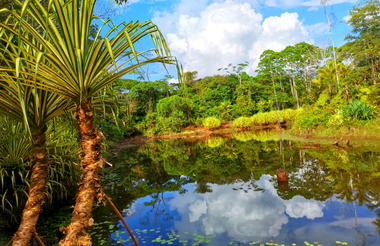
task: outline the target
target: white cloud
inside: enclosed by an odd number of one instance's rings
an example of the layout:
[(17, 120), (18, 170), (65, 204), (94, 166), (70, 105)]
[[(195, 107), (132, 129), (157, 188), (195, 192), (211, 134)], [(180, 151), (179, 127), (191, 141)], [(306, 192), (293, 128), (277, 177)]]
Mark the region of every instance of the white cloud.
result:
[(297, 238), (301, 241), (305, 240), (306, 241), (314, 240), (318, 241), (322, 245), (331, 245), (329, 239), (333, 238), (336, 240), (341, 240), (350, 244), (348, 245), (378, 245), (378, 237), (369, 235), (377, 235), (376, 227), (373, 224), (373, 219), (369, 218), (361, 217), (356, 218), (348, 218), (343, 220), (330, 222), (316, 222), (304, 225), (299, 228), (295, 229), (293, 232), (296, 238)]
[(226, 67), (230, 63), (235, 64), (249, 61), (252, 65), (248, 71), (253, 72), (262, 52), (267, 49), (278, 51), (290, 45), (303, 41), (313, 42), (307, 29), (300, 19), (297, 13), (284, 13), (279, 16), (274, 16), (264, 19), (262, 15), (256, 12), (252, 7), (257, 1), (246, 2), (230, 0), (218, 1), (208, 5), (208, 0), (199, 0), (199, 3), (194, 5), (192, 1), (182, 0), (173, 12), (158, 12), (153, 19), (159, 26), (167, 38), (168, 42), (173, 54), (178, 57), (187, 71), (198, 71), (200, 76), (211, 75), (217, 73), (218, 68)]
[(178, 84), (179, 82), (179, 80), (175, 78), (171, 78), (166, 81), (170, 84)]
[(288, 13), (286, 12), (279, 16), (270, 17), (266, 18), (262, 24), (263, 30), (258, 40), (253, 44), (252, 48), (249, 52), (250, 56), (250, 60), (255, 68), (259, 60), (259, 58), (262, 52), (268, 49), (276, 51), (280, 51), (288, 45), (292, 45), (304, 41), (311, 43), (314, 41), (311, 38), (307, 29), (299, 19), (298, 13)]
[(345, 16), (344, 15), (343, 19), (346, 23), (347, 22), (350, 20), (351, 16), (349, 15)]
[(305, 217), (309, 219), (313, 219), (323, 217), (323, 213), (322, 211), (324, 207), (324, 203), (311, 199), (309, 200), (301, 196), (298, 195), (293, 197), (293, 198), (289, 200), (285, 200), (284, 203), (286, 207), (286, 212), (290, 217), (295, 218), (300, 218)]
[[(237, 191), (232, 189), (236, 184), (218, 186), (212, 185), (213, 192), (204, 194), (188, 193), (176, 197), (170, 201), (170, 208), (178, 211), (181, 215), (182, 220), (176, 223), (176, 229), (179, 231), (188, 230), (188, 228), (194, 228), (199, 233), (209, 235), (213, 235), (227, 233), (229, 237), (240, 242), (247, 242), (253, 240), (264, 240), (279, 236), (283, 226), (288, 223), (288, 216), (292, 218), (298, 218), (305, 217), (311, 219), (317, 218), (323, 216), (323, 203), (315, 200), (308, 200), (300, 196), (296, 196), (289, 200), (284, 200), (279, 197), (271, 181), (272, 177), (268, 175), (264, 175), (255, 183), (266, 191), (262, 192), (251, 192)], [(250, 183), (241, 183), (237, 185), (247, 185)]]
[(324, 35), (328, 34), (330, 28), (328, 24), (329, 23), (324, 22), (320, 22), (315, 24), (306, 26), (306, 28), (308, 31), (308, 32), (313, 34), (313, 36), (318, 35)]

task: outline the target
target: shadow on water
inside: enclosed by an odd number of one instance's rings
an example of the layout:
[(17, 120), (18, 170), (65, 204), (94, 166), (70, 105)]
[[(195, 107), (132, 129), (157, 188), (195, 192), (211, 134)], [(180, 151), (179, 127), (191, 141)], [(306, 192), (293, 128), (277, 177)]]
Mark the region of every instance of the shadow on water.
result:
[[(304, 144), (281, 139), (276, 135), (265, 131), (233, 133), (231, 138), (213, 137), (199, 141), (184, 139), (154, 140), (138, 147), (122, 149), (113, 161), (114, 167), (106, 170), (104, 184), (109, 195), (122, 210), (126, 219), (142, 245), (260, 245), (260, 243), (308, 245), (380, 245), (380, 150), (375, 148), (340, 148), (328, 146), (321, 148), (305, 148)], [(93, 233), (96, 245), (133, 245), (127, 233), (108, 206), (99, 206), (94, 214), (96, 223)], [(286, 179), (278, 182), (279, 170), (286, 174)]]

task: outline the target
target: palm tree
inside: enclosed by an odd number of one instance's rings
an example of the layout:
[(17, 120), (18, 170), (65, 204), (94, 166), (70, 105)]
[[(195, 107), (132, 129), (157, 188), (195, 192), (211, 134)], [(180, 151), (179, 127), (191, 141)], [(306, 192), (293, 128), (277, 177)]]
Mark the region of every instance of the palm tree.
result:
[[(17, 80), (22, 84), (41, 88), (55, 93), (71, 100), (76, 104), (76, 111), (75, 115), (78, 127), (81, 147), (81, 178), (71, 223), (65, 230), (65, 237), (59, 245), (91, 245), (91, 239), (85, 229), (93, 224), (92, 211), (95, 197), (101, 198), (100, 179), (100, 171), (104, 162), (100, 154), (102, 135), (93, 125), (93, 98), (103, 89), (116, 81), (126, 74), (143, 65), (155, 62), (172, 63), (167, 46), (163, 37), (156, 26), (150, 22), (134, 22), (115, 25), (108, 20), (102, 26), (93, 40), (89, 40), (89, 34), (96, 0), (81, 1), (77, 0), (68, 1), (58, 0), (50, 0), (46, 9), (38, 0), (31, 0), (22, 2), (17, 1), (21, 6), (21, 12), (12, 11), (11, 14), (29, 34), (18, 37), (24, 42), (28, 43), (31, 35), (40, 45), (32, 48), (40, 55), (26, 59), (17, 59), (15, 69), (0, 69), (0, 71)], [(139, 52), (135, 46), (136, 42), (150, 37), (156, 47), (151, 50)], [(24, 65), (35, 68), (33, 72), (19, 70)], [(1, 25), (9, 32), (18, 35), (14, 29), (5, 25)], [(23, 79), (22, 75), (27, 76), (33, 75), (36, 79), (32, 80)], [(104, 33), (104, 37), (99, 36)]]
[[(24, 122), (28, 127), (31, 137), (32, 149), (31, 154), (31, 158), (33, 162), (27, 201), (23, 210), (20, 226), (14, 236), (13, 241), (13, 245), (29, 245), (35, 232), (36, 225), (43, 205), (45, 201), (45, 194), (47, 181), (47, 177), (49, 172), (49, 163), (46, 144), (46, 137), (47, 123), (54, 118), (64, 113), (70, 106), (67, 99), (59, 95), (40, 89), (21, 85), (9, 74), (3, 74), (0, 78), (1, 87), (0, 92), (0, 113), (20, 122)], [(17, 36), (1, 31), (0, 34), (0, 44), (5, 44), (0, 47), (2, 60), (5, 67), (11, 68), (16, 66), (14, 62), (21, 57), (26, 59), (30, 56), (35, 56), (29, 45), (24, 42), (20, 42), (17, 46)], [(29, 76), (25, 76), (24, 79), (33, 79)], [(24, 66), (21, 70), (28, 69), (28, 66)], [(12, 26), (17, 29), (16, 25)], [(21, 35), (21, 29), (19, 29)]]

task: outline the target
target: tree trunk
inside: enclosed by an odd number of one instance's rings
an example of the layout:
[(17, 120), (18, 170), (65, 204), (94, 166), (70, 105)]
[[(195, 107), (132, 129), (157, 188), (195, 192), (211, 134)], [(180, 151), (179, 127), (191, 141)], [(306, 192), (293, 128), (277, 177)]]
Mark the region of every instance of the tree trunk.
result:
[(81, 170), (81, 176), (78, 191), (76, 195), (76, 202), (70, 225), (63, 229), (65, 236), (59, 243), (60, 246), (87, 246), (91, 245), (91, 238), (87, 232), (86, 228), (93, 225), (92, 213), (95, 197), (100, 195), (100, 183), (101, 176), (99, 172), (102, 168), (103, 162), (100, 151), (101, 147), (101, 142), (103, 137), (102, 133), (94, 128), (93, 123), (93, 115), (91, 102), (84, 102), (77, 106), (76, 116), (79, 132), (81, 148), (81, 158), (80, 162)]
[(292, 77), (293, 88), (294, 90), (296, 100), (297, 104), (297, 108), (300, 108), (300, 102), (299, 100), (297, 88), (294, 77)]
[(37, 222), (43, 205), (45, 202), (45, 193), (48, 174), (48, 166), (49, 164), (47, 156), (45, 128), (43, 130), (32, 132), (32, 159), (33, 163), (27, 202), (23, 210), (21, 222), (18, 229), (14, 235), (12, 242), (12, 246), (29, 246), (36, 229)]

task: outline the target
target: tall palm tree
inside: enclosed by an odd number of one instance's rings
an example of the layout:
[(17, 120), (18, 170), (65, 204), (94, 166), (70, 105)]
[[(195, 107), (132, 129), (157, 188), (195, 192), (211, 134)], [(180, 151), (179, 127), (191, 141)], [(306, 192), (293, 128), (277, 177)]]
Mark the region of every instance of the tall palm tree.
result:
[[(81, 1), (77, 0), (68, 1), (60, 0), (50, 0), (46, 9), (38, 0), (18, 2), (21, 6), (21, 12), (12, 11), (12, 14), (29, 34), (19, 37), (26, 43), (31, 36), (41, 45), (33, 48), (40, 55), (26, 59), (17, 59), (15, 69), (0, 69), (0, 72), (6, 73), (19, 81), (19, 83), (48, 90), (71, 100), (76, 103), (76, 111), (75, 115), (78, 127), (81, 147), (81, 178), (71, 223), (65, 230), (65, 237), (59, 245), (91, 245), (91, 238), (85, 229), (93, 224), (92, 209), (96, 195), (101, 199), (100, 182), (100, 171), (104, 162), (100, 154), (102, 135), (93, 125), (93, 99), (102, 89), (143, 65), (155, 62), (173, 63), (163, 36), (155, 25), (150, 22), (133, 22), (116, 25), (112, 24), (110, 20), (105, 21), (94, 39), (89, 39), (90, 26), (94, 18), (93, 13), (96, 0)], [(148, 38), (152, 39), (155, 49), (139, 52), (135, 46), (136, 42)], [(35, 67), (35, 71), (23, 71), (19, 69), (24, 65)], [(25, 76), (34, 74), (35, 80), (22, 79), (21, 73)], [(17, 35), (16, 31), (11, 27), (2, 25), (7, 31)]]
[[(13, 245), (30, 245), (42, 207), (45, 201), (45, 195), (49, 164), (46, 143), (46, 137), (47, 123), (54, 118), (64, 113), (70, 106), (67, 99), (59, 95), (43, 90), (19, 84), (11, 74), (1, 74), (0, 79), (0, 113), (20, 122), (24, 122), (28, 127), (31, 137), (32, 149), (31, 158), (33, 162), (27, 201), (23, 210), (22, 215), (21, 222), (18, 229), (13, 238)], [(2, 58), (4, 67), (12, 68), (16, 66), (15, 61), (21, 58), (26, 59), (30, 56), (36, 55), (27, 43), (23, 42), (18, 42), (17, 38), (14, 34), (5, 32), (1, 28), (0, 35), (0, 58)], [(13, 29), (18, 29), (19, 35), (23, 35), (22, 30), (17, 25), (13, 25)], [(30, 75), (22, 74), (22, 78), (28, 80), (33, 79)], [(25, 66), (19, 71), (28, 71), (31, 67)]]

